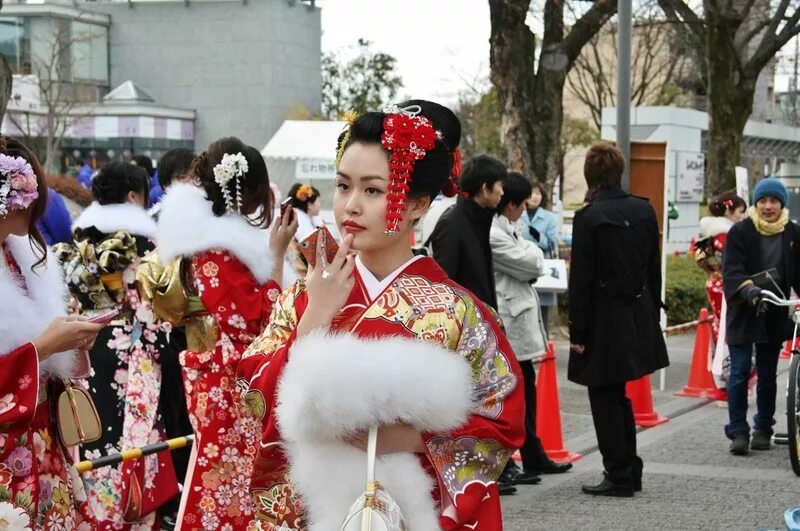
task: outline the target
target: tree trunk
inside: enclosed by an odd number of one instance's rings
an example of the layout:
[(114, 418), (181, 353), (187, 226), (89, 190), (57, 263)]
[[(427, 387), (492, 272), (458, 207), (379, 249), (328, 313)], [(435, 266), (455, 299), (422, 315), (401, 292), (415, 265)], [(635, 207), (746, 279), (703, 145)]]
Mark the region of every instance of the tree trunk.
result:
[(50, 111), (47, 115), (48, 122), (46, 129), (47, 135), (45, 149), (45, 169), (47, 173), (55, 174), (57, 172), (55, 168), (55, 155), (56, 147), (55, 142), (56, 130), (55, 132), (56, 122), (56, 117), (55, 112)]
[(506, 163), (510, 169), (524, 173), (530, 180), (539, 177), (532, 174), (534, 167), (532, 156), (534, 152), (534, 137), (530, 125), (535, 106), (534, 89), (534, 69), (536, 44), (534, 35), (525, 23), (528, 11), (529, 0), (489, 0), (491, 19), (490, 54), (491, 80), (497, 90), (501, 109), (501, 141), (506, 152)]
[(559, 170), (559, 154), (561, 150), (560, 142), (563, 118), (563, 92), (566, 79), (567, 67), (567, 58), (555, 44), (550, 52), (543, 50), (535, 82), (535, 98), (533, 98), (533, 113), (530, 120), (533, 125), (532, 165), (532, 173), (535, 180), (546, 183), (551, 191)]
[(708, 75), (707, 98), (708, 102), (709, 124), (706, 165), (708, 178), (708, 194), (714, 195), (735, 187), (735, 167), (739, 164), (745, 125), (752, 111), (756, 78), (743, 74), (739, 66), (741, 61), (732, 43), (731, 35), (737, 30), (728, 27), (731, 20), (710, 11), (706, 15), (707, 26), (706, 37), (706, 64)]
[[(12, 94), (12, 84), (13, 82), (12, 71), (5, 57), (0, 53), (0, 127), (1, 125), (6, 113), (7, 107)], [(0, 8), (2, 8), (2, 2), (0, 2)]]

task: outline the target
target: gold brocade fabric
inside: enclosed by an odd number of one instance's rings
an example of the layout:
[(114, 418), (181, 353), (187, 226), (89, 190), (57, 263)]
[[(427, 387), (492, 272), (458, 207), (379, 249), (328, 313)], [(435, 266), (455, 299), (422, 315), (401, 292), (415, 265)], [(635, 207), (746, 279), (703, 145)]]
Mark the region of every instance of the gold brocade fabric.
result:
[(52, 249), (55, 255), (62, 264), (71, 293), (75, 296), (84, 310), (101, 310), (115, 307), (121, 303), (125, 296), (125, 288), (122, 276), (123, 270), (138, 259), (136, 239), (129, 233), (121, 231), (105, 236), (96, 242), (89, 234), (80, 229), (76, 229), (73, 235), (73, 241), (55, 245)]
[(136, 285), (141, 297), (150, 302), (157, 317), (175, 326), (185, 326), (189, 350), (200, 352), (215, 349), (218, 333), (218, 329), (214, 320), (207, 312), (199, 296), (189, 292), (184, 286), (182, 276), (182, 259), (178, 258), (166, 265), (161, 263), (157, 249), (143, 258), (136, 270)]

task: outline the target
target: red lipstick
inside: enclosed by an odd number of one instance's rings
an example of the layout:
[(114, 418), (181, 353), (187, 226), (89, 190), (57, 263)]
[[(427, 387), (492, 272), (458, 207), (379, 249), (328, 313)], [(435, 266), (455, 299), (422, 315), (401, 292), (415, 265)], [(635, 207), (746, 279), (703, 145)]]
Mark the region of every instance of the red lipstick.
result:
[(345, 228), (347, 232), (354, 234), (364, 231), (367, 228), (353, 221), (348, 220), (343, 223), (343, 227)]

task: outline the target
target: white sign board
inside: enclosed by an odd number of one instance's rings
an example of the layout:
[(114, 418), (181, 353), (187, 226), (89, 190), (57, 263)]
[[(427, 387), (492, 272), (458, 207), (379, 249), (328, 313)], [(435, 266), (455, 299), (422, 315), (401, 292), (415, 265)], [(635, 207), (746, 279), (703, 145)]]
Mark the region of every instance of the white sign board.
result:
[(295, 164), (295, 179), (299, 181), (318, 180), (316, 179), (327, 180), (335, 179), (336, 173), (335, 163), (333, 159), (312, 159), (298, 158)]
[(736, 193), (737, 195), (745, 200), (745, 202), (749, 202), (749, 195), (748, 172), (746, 168), (739, 166), (735, 167)]
[(703, 153), (681, 152), (677, 152), (677, 175), (676, 202), (701, 202), (703, 198), (705, 175), (705, 157)]
[(544, 259), (544, 272), (533, 285), (538, 292), (549, 293), (563, 293), (567, 291), (568, 285), (568, 277), (566, 265), (566, 261), (559, 259)]
[(39, 110), (41, 99), (39, 80), (38, 76), (32, 75), (12, 75), (12, 93), (8, 103), (8, 111), (35, 112)]

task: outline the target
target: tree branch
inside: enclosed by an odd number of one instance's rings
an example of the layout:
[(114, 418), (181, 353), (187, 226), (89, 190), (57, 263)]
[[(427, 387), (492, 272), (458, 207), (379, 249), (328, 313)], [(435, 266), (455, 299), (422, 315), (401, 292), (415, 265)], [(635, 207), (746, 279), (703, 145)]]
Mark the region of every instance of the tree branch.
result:
[(578, 56), (582, 48), (617, 11), (617, 0), (597, 0), (587, 12), (577, 20), (570, 31), (563, 40), (561, 44), (561, 49), (566, 55), (568, 59), (568, 69), (571, 67)]
[(699, 50), (703, 48), (705, 40), (705, 22), (682, 0), (657, 0), (668, 19), (676, 23), (683, 25), (689, 32), (689, 34), (693, 36), (694, 44)]

